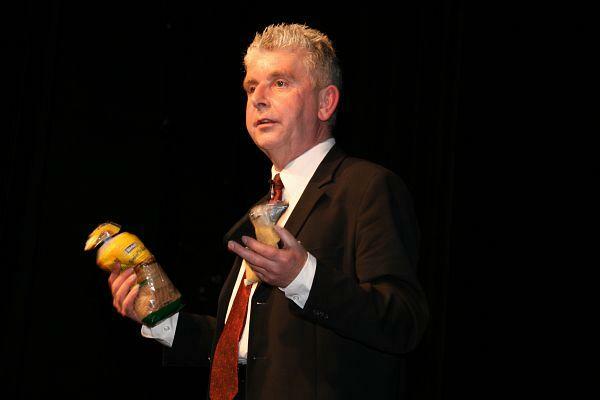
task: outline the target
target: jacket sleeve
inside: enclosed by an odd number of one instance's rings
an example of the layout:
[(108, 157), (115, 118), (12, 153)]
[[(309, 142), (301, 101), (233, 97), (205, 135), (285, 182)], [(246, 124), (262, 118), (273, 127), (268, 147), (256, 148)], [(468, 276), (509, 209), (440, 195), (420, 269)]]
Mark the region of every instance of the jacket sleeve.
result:
[(172, 347), (163, 349), (163, 366), (180, 366), (209, 367), (210, 363), (209, 359), (215, 332), (216, 321), (214, 317), (183, 312), (180, 312), (174, 340)]
[(399, 354), (412, 350), (420, 340), (429, 318), (426, 298), (417, 280), (416, 267), (418, 252), (418, 228), (409, 193), (399, 177), (387, 170), (377, 169), (363, 190), (355, 212), (355, 224), (353, 243), (345, 245), (353, 248), (353, 263), (350, 267), (332, 264), (339, 261), (340, 257), (331, 257), (327, 254), (314, 254), (317, 259), (317, 267), (309, 297), (303, 309), (296, 307), (296, 311), (312, 321), (332, 330), (338, 334), (384, 352)]

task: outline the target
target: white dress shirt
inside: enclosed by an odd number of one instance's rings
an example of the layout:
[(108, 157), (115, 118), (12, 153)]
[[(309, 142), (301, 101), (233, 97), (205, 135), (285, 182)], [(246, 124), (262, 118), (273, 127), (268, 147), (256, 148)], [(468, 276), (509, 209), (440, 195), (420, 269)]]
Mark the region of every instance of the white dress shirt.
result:
[[(289, 203), (288, 209), (280, 218), (277, 225), (284, 226), (317, 168), (335, 143), (335, 139), (331, 138), (313, 147), (286, 165), (281, 171), (277, 171), (273, 165), (271, 173), (272, 177), (279, 173), (284, 186), (283, 195), (283, 200)], [(303, 308), (309, 296), (316, 269), (316, 259), (309, 252), (307, 259), (302, 269), (298, 275), (286, 288), (278, 288), (283, 291), (286, 297), (295, 302), (299, 307)], [(170, 347), (173, 343), (178, 316), (177, 313), (151, 328), (142, 325), (141, 333), (143, 337), (153, 338)], [(251, 309), (252, 299), (258, 283), (253, 283), (250, 295), (245, 326), (239, 344), (239, 362), (245, 364), (248, 350), (249, 324)], [(247, 261), (243, 260), (236, 279), (233, 292), (230, 298), (226, 316), (226, 321), (231, 308), (246, 266)]]

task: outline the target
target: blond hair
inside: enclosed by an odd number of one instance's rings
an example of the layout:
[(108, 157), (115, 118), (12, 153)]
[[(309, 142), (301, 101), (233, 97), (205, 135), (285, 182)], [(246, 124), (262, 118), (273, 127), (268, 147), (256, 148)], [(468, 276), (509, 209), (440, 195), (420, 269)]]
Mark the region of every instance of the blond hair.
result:
[(256, 33), (253, 41), (249, 46), (244, 57), (244, 65), (247, 69), (249, 55), (252, 50), (280, 50), (285, 49), (293, 51), (301, 49), (306, 51), (306, 55), (304, 61), (310, 72), (311, 79), (317, 88), (323, 88), (331, 84), (341, 88), (341, 74), (334, 48), (330, 40), (326, 35), (319, 31), (300, 24), (290, 24), (282, 23), (268, 26), (264, 29), (262, 33)]

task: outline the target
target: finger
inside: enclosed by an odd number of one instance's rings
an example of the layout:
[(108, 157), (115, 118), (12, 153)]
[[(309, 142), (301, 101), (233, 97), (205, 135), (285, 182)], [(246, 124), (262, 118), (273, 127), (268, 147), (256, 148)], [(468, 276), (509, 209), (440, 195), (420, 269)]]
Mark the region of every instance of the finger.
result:
[(259, 266), (251, 265), (252, 270), (253, 270), (261, 281), (275, 286), (275, 282), (279, 281), (280, 274), (276, 268), (271, 270), (263, 268)]
[(270, 260), (274, 260), (276, 258), (278, 250), (277, 248), (264, 244), (253, 238), (245, 236), (242, 236), (242, 240), (245, 245), (255, 252)]
[(268, 271), (265, 269), (259, 266), (253, 265), (251, 264), (250, 266), (251, 268), (259, 277), (268, 275)]
[(129, 278), (134, 272), (133, 268), (129, 268), (119, 274), (114, 280), (111, 285), (111, 291), (114, 297), (121, 286), (125, 280)]
[(267, 271), (262, 268), (258, 267), (254, 265), (250, 265), (250, 266), (252, 270), (258, 277), (262, 282), (263, 282), (270, 283), (266, 281), (269, 279), (268, 278), (268, 276), (266, 272)]
[[(133, 272), (132, 269), (128, 269), (124, 271), (114, 271), (114, 273), (118, 274), (115, 276), (117, 277), (113, 279), (111, 283), (111, 288), (113, 296), (116, 292), (116, 291), (120, 286), (131, 274)], [(113, 272), (111, 272), (112, 276)]]
[(289, 231), (284, 228), (277, 225), (275, 225), (274, 228), (277, 233), (280, 237), (284, 244), (284, 247), (301, 247), (300, 243)]
[(119, 261), (116, 261), (113, 265), (108, 280), (110, 285), (112, 286), (112, 284), (114, 281), (119, 275), (121, 271), (121, 265)]
[(268, 267), (273, 265), (272, 261), (255, 252), (250, 249), (244, 247), (238, 243), (234, 241), (228, 241), (228, 249), (236, 254), (248, 262), (253, 265), (257, 265), (261, 267)]
[(118, 310), (121, 312), (123, 309), (123, 303), (126, 296), (129, 292), (131, 287), (135, 284), (136, 279), (136, 275), (131, 275), (119, 288), (114, 296), (114, 300), (118, 306)]
[(113, 305), (120, 314), (124, 315), (125, 310), (124, 301), (127, 295), (135, 284), (136, 279), (134, 274), (133, 276), (124, 281), (117, 291), (113, 297)]
[(119, 275), (119, 271), (117, 269), (113, 269), (110, 274), (108, 278), (109, 287), (110, 285), (111, 287), (113, 283), (118, 276)]
[(139, 284), (135, 284), (129, 292), (125, 298), (122, 305), (123, 309), (123, 314), (137, 319), (137, 315), (134, 308), (135, 301), (139, 292)]
[(268, 283), (266, 279), (267, 279), (264, 274), (261, 273), (255, 270), (256, 271), (254, 271), (256, 275), (260, 280), (260, 281)]

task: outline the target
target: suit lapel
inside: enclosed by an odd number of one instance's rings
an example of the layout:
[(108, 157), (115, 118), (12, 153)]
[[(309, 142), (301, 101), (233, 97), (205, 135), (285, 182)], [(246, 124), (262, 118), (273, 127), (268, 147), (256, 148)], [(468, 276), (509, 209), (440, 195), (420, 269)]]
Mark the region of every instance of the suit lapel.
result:
[(308, 184), (284, 227), (294, 236), (297, 237), (305, 222), (308, 217), (320, 198), (324, 194), (326, 185), (333, 181), (334, 175), (341, 162), (346, 158), (346, 154), (335, 145), (326, 156), (317, 169)]
[(219, 336), (223, 328), (225, 323), (225, 319), (230, 297), (231, 297), (236, 280), (239, 269), (241, 265), (241, 259), (238, 257), (236, 257), (232, 268), (227, 278), (224, 283), (219, 296), (217, 311), (217, 325), (216, 327), (217, 337)]

